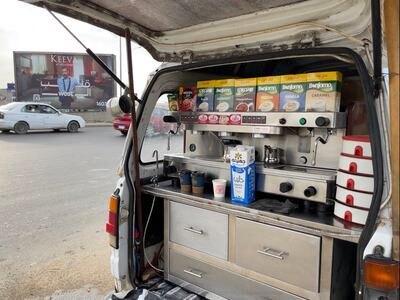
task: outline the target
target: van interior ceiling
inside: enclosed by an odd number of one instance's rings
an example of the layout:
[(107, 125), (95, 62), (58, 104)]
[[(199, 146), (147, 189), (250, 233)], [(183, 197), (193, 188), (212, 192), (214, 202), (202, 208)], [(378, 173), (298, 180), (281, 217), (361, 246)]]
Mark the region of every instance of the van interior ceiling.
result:
[[(313, 72), (340, 71), (343, 75), (342, 90), (342, 99), (340, 111), (347, 112), (347, 124), (352, 126), (347, 127), (348, 134), (357, 135), (368, 134), (365, 99), (360, 77), (357, 68), (350, 58), (333, 55), (322, 55), (318, 56), (294, 57), (276, 59), (224, 64), (196, 68), (180, 71), (172, 71), (180, 74), (174, 78), (181, 78), (174, 88), (184, 85), (195, 85), (198, 80), (218, 78), (246, 78), (290, 74)], [(355, 296), (354, 284), (356, 277), (356, 264), (357, 244), (348, 241), (334, 240), (335, 255), (333, 262), (333, 269), (341, 271), (336, 273), (342, 275), (337, 278), (332, 278), (332, 299), (349, 299)], [(155, 203), (147, 231), (145, 247), (149, 260), (158, 268), (163, 268), (157, 261), (162, 261), (163, 251), (164, 229), (163, 200), (159, 199)], [(143, 220), (145, 224), (148, 219), (153, 196), (143, 194)], [(160, 274), (159, 270), (149, 271), (152, 267), (148, 266), (142, 275), (142, 280), (147, 279), (156, 274)], [(162, 90), (152, 90), (158, 95), (168, 91)]]

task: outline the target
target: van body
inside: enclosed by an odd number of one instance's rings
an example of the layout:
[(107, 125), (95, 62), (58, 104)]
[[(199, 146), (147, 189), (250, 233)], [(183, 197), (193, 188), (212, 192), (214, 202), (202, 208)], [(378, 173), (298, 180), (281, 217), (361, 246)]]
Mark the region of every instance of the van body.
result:
[[(122, 298), (129, 291), (141, 286), (153, 276), (158, 276), (193, 293), (212, 299), (399, 299), (398, 192), (398, 132), (398, 107), (390, 102), (389, 89), (393, 100), (398, 102), (398, 65), (396, 73), (396, 31), (398, 64), (398, 1), (343, 0), (205, 1), (64, 1), (48, 0), (28, 2), (101, 27), (123, 36), (128, 28), (133, 40), (148, 50), (155, 59), (164, 62), (150, 79), (136, 112), (136, 122), (137, 150), (132, 145), (133, 125), (129, 130), (119, 171), (120, 177), (110, 199), (110, 218), (107, 223), (111, 249), (111, 273), (115, 280), (115, 295)], [(183, 87), (195, 87), (198, 81), (315, 73), (338, 71), (343, 76), (339, 111), (314, 117), (311, 112), (280, 114), (279, 123), (260, 128), (254, 120), (247, 126), (197, 124), (197, 113), (175, 114), (176, 122), (165, 126), (169, 131), (154, 131), (154, 112), (158, 117), (171, 114), (166, 97)], [(222, 156), (221, 140), (234, 136), (238, 143), (256, 147), (257, 197), (273, 200), (285, 200), (273, 195), (292, 192), (293, 185), (306, 184), (290, 172), (307, 165), (306, 173), (317, 168), (322, 170), (318, 176), (307, 180), (329, 182), (334, 188), (344, 136), (369, 136), (371, 151), (370, 161), (372, 170), (368, 187), (371, 200), (369, 208), (360, 210), (365, 214), (364, 225), (358, 225), (333, 216), (332, 206), (336, 191), (326, 192), (326, 196), (309, 201), (320, 188), (305, 186), (304, 195), (295, 194), (294, 203), (307, 210), (311, 202), (315, 209), (305, 213), (286, 213), (257, 206), (236, 205), (228, 200), (218, 202), (212, 196), (212, 190), (202, 195), (182, 193), (176, 184), (179, 171), (189, 168), (210, 175), (208, 180), (229, 175), (229, 163), (225, 165), (209, 156)], [(286, 154), (285, 161), (292, 169), (285, 173), (281, 168), (264, 174), (262, 151), (265, 144), (283, 147)], [(242, 125), (254, 115), (241, 114)], [(275, 114), (256, 115), (267, 120)], [(290, 182), (273, 181), (280, 176), (283, 181), (292, 176)]]

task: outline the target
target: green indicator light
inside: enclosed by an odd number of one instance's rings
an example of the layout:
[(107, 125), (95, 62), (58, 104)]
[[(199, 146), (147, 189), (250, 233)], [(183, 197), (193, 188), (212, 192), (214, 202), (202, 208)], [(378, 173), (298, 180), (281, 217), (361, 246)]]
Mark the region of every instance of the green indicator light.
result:
[(305, 118), (301, 118), (299, 121), (300, 125), (305, 125), (306, 123), (306, 119)]

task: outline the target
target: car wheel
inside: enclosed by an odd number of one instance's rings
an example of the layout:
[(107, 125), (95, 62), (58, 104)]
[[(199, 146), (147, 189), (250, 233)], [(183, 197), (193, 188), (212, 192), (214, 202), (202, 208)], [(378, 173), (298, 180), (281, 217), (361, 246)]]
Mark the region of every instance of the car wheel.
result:
[(69, 122), (69, 123), (67, 127), (68, 132), (70, 132), (74, 133), (78, 131), (79, 127), (80, 127), (78, 122), (74, 121), (73, 121)]
[(121, 131), (122, 135), (126, 136), (128, 132), (126, 131)]
[(26, 134), (29, 129), (29, 125), (26, 122), (21, 121), (17, 122), (14, 126), (14, 131), (18, 134)]

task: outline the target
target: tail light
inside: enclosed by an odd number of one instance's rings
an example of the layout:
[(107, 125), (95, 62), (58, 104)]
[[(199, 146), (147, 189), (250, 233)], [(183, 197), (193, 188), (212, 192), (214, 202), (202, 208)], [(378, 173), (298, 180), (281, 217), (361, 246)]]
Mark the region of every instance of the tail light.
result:
[(113, 194), (110, 198), (109, 205), (108, 217), (108, 221), (106, 224), (106, 231), (109, 235), (109, 240), (110, 246), (116, 249), (120, 248), (119, 247), (119, 219), (120, 201), (120, 197), (117, 195)]
[(4, 119), (4, 114), (0, 112), (0, 119)]
[(367, 256), (364, 263), (364, 283), (367, 288), (372, 288), (377, 289), (383, 291), (393, 291), (399, 289), (399, 263), (400, 262), (385, 258), (378, 258), (374, 256)]

